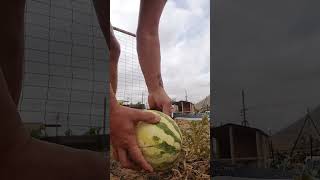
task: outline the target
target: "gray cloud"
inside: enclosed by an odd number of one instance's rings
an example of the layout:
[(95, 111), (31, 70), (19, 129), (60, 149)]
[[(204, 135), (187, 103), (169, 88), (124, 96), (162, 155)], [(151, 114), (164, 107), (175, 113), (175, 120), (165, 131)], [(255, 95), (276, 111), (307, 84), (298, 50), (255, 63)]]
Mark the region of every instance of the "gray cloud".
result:
[[(197, 0), (199, 1), (189, 0), (182, 1), (180, 0), (175, 0), (173, 1), (168, 1), (161, 18), (160, 26), (160, 30), (162, 74), (165, 87), (170, 97), (179, 100), (185, 99), (185, 90), (187, 90), (189, 100), (193, 102), (198, 102), (207, 96), (210, 92), (210, 78), (209, 74), (210, 68), (210, 43), (209, 0)], [(117, 0), (111, 1), (111, 21), (114, 25), (132, 32), (136, 31), (138, 13), (139, 9), (139, 0)]]
[(320, 45), (320, 11), (318, 11), (320, 1), (250, 1), (216, 0), (214, 6), (214, 18), (212, 18), (211, 45), (213, 49), (212, 74), (213, 83), (212, 87), (216, 93), (212, 101), (215, 111), (214, 119), (218, 125), (222, 122), (229, 122), (240, 123), (241, 89), (245, 89), (247, 93), (248, 119), (251, 125), (265, 130), (270, 129), (274, 132), (292, 123), (305, 114), (307, 107), (313, 108), (320, 103), (320, 53), (319, 49)]

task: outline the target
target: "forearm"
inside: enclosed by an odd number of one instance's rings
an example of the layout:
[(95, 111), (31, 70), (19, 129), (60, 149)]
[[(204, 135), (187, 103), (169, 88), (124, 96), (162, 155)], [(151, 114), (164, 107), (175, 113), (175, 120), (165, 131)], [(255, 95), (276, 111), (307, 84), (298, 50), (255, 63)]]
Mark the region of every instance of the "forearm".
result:
[(160, 47), (159, 36), (157, 35), (146, 35), (141, 33), (141, 34), (137, 33), (137, 48), (139, 60), (140, 65), (147, 85), (149, 93), (154, 91), (160, 88), (163, 88), (163, 83), (161, 73), (161, 62)]
[(116, 41), (115, 37), (113, 33), (113, 28), (110, 23), (109, 6), (110, 6), (108, 1), (106, 0), (93, 0), (94, 5), (98, 20), (101, 30), (102, 31), (110, 51), (114, 49), (119, 49), (119, 47), (113, 47), (117, 45), (119, 44), (112, 43), (110, 42)]
[(116, 38), (113, 32), (113, 28), (109, 20), (109, 4), (107, 0), (93, 0), (96, 12), (100, 26), (105, 38), (109, 52), (109, 65), (110, 83), (111, 81), (113, 91), (116, 93), (117, 87), (117, 76), (118, 72), (117, 67), (120, 54), (120, 45), (116, 39)]
[(159, 89), (163, 88), (163, 84), (161, 74), (161, 58), (160, 51), (159, 28), (159, 24), (161, 15), (164, 7), (166, 3), (166, 0), (156, 0), (150, 1), (146, 0), (142, 0), (140, 4), (140, 8), (138, 25), (137, 32), (137, 48), (140, 65), (145, 78), (149, 93), (151, 93)]
[(93, 2), (96, 13), (100, 27), (108, 44), (109, 44), (110, 38), (109, 34), (110, 30), (110, 23), (109, 18), (110, 20), (109, 9), (109, 1), (105, 0), (93, 0)]
[(114, 111), (119, 105), (114, 92), (112, 88), (111, 83), (109, 85), (109, 97), (110, 111)]

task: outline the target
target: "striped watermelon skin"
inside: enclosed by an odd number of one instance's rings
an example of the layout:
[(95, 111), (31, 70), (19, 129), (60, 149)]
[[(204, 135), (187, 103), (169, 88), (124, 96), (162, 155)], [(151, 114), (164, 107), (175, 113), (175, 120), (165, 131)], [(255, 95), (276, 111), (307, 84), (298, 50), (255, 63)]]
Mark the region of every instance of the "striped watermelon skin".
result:
[(161, 118), (160, 122), (156, 124), (148, 124), (143, 122), (139, 122), (137, 126), (137, 140), (140, 148), (145, 158), (152, 167), (157, 171), (162, 171), (171, 168), (175, 163), (179, 156), (181, 152), (182, 144), (182, 135), (180, 130), (178, 126), (172, 118), (165, 114), (161, 112), (152, 110), (146, 110), (160, 116)]

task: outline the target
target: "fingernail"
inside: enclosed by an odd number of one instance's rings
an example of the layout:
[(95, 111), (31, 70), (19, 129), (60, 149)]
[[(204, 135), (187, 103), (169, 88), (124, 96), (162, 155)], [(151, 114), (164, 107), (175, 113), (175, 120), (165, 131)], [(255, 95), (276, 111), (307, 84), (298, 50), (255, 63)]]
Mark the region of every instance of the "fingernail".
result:
[(155, 119), (156, 121), (160, 121), (161, 120), (160, 116), (156, 115)]

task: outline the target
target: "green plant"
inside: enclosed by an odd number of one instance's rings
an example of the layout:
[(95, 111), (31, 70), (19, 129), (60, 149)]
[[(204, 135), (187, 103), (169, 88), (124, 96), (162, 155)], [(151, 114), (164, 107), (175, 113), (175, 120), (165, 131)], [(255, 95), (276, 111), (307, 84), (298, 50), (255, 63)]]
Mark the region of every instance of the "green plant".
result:
[(39, 139), (48, 135), (46, 133), (45, 131), (45, 127), (43, 126), (41, 126), (37, 129), (32, 129), (30, 133), (31, 137)]
[(68, 129), (65, 131), (65, 135), (68, 136), (72, 136), (72, 130), (71, 129)]
[(39, 139), (42, 137), (42, 133), (40, 129), (35, 129), (30, 131), (32, 132), (30, 133), (31, 135), (31, 137)]
[(89, 129), (85, 134), (86, 135), (99, 135), (102, 128), (100, 127), (93, 127)]

